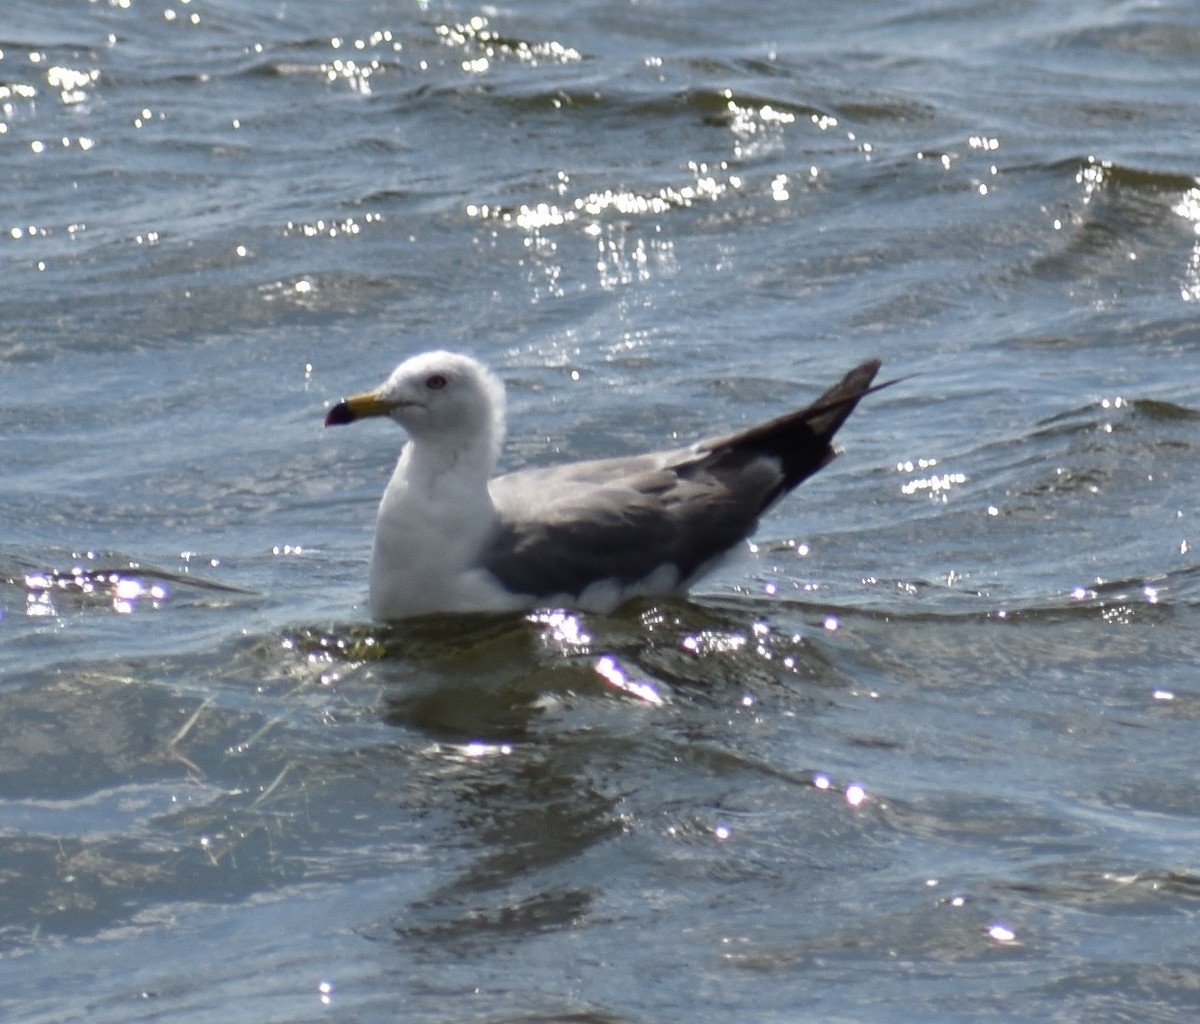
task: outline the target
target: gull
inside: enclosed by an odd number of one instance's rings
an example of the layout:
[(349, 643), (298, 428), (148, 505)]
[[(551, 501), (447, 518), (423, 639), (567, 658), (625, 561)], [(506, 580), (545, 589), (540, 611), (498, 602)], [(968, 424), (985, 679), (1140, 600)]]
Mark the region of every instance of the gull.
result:
[(326, 427), (386, 416), (409, 434), (378, 508), (370, 568), (370, 613), (385, 622), (434, 613), (500, 611), (556, 606), (607, 614), (632, 597), (680, 594), (753, 533), (764, 511), (835, 457), (832, 437), (867, 392), (881, 364), (877, 359), (864, 362), (806, 407), (752, 427), (666, 451), (575, 462), (494, 475), (506, 433), (504, 384), (480, 362), (464, 354), (435, 350), (404, 360), (380, 388), (335, 403), (324, 418)]

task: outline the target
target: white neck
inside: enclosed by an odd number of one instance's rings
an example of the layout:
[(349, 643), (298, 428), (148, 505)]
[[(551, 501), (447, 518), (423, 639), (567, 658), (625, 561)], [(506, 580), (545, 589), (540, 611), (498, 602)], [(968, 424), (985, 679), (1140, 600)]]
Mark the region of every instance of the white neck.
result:
[(379, 506), (371, 568), (371, 609), (377, 618), (394, 618), (424, 610), (450, 610), (459, 604), (454, 592), (464, 571), (473, 564), (495, 525), (495, 511), (487, 488), (495, 462), (490, 443), (455, 445), (440, 437), (439, 442), (411, 441), (405, 447)]

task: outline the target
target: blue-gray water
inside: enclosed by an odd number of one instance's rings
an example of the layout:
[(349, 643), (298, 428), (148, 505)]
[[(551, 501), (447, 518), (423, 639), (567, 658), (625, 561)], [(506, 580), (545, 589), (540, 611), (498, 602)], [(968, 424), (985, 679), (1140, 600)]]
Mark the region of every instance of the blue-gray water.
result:
[[(371, 0), (5, 0), (0, 18), (0, 1017), (19, 1022), (217, 1021), (628, 1022), (1194, 1021), (1200, 1017), (1200, 731), (1200, 528), (1200, 11), (1191, 0), (858, 0), (852, 3), (581, 2), (492, 6)], [(432, 346), (467, 349), (510, 383), (509, 467), (660, 446), (782, 413), (873, 354), (902, 382), (865, 400), (839, 436), (846, 453), (768, 517), (756, 543), (684, 601), (641, 603), (608, 618), (558, 613), (377, 627), (364, 608), (371, 517), (402, 435), (380, 423), (323, 432), (327, 403), (378, 382), (402, 357)]]

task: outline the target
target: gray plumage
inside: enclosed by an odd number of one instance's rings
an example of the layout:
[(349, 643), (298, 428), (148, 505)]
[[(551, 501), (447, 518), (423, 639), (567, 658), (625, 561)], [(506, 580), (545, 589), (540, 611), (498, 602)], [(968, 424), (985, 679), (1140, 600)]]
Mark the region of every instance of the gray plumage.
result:
[(686, 586), (714, 561), (755, 531), (762, 512), (834, 458), (833, 436), (868, 389), (881, 363), (873, 360), (858, 367), (808, 407), (738, 433), (706, 440), (678, 450), (525, 470), (493, 479), (489, 488), (498, 513), (498, 528), (481, 554), (481, 562), (508, 589), (537, 596), (580, 593), (594, 581), (611, 578), (623, 587), (634, 586), (666, 563), (677, 567), (680, 586)]
[[(381, 505), (372, 566), (372, 609), (382, 619), (439, 610), (528, 606), (555, 601), (608, 610), (632, 594), (679, 592), (755, 529), (763, 511), (834, 458), (833, 436), (868, 391), (881, 364), (876, 359), (861, 364), (807, 407), (753, 427), (669, 451), (535, 468), (491, 478), (503, 429), (503, 387), (476, 361), (446, 353), (429, 353), (404, 363), (380, 391), (338, 403), (325, 420), (331, 426), (369, 415), (389, 415), (408, 428), (411, 438)], [(442, 514), (458, 517), (443, 526), (432, 510), (436, 495), (445, 495), (448, 476), (442, 465), (454, 465), (455, 503), (447, 501)], [(438, 416), (442, 403), (458, 403), (454, 416)], [(442, 570), (454, 585), (439, 587)], [(438, 563), (438, 544), (444, 548), (444, 566)], [(411, 550), (401, 550), (411, 531)]]

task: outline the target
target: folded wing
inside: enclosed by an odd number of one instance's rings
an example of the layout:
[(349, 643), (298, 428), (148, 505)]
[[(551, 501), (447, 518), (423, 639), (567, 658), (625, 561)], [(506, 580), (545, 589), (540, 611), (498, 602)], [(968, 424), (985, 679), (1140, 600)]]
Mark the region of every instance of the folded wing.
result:
[(508, 590), (540, 597), (580, 593), (591, 583), (611, 579), (623, 587), (634, 586), (667, 566), (674, 566), (681, 586), (754, 531), (763, 511), (834, 458), (833, 436), (870, 388), (880, 364), (874, 359), (857, 367), (808, 407), (740, 432), (672, 451), (521, 471), (493, 479), (490, 490), (499, 516), (498, 526), (482, 556), (482, 563)]

